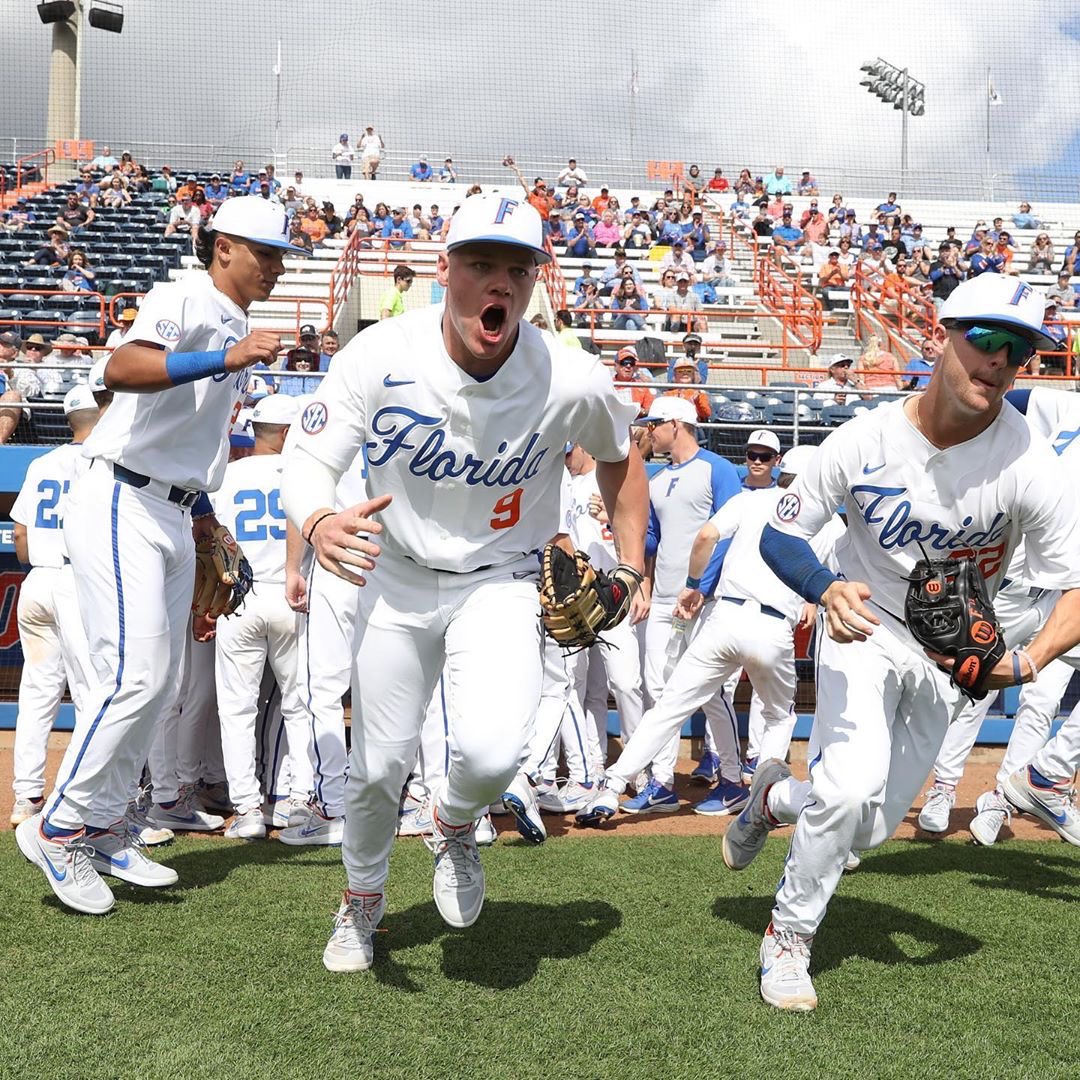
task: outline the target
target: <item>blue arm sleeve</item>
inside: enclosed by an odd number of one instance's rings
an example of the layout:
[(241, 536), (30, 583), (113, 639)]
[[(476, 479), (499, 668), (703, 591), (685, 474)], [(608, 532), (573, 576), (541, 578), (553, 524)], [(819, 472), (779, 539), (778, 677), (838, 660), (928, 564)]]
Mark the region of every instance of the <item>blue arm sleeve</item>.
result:
[[(712, 463), (712, 504), (711, 513), (715, 514), (726, 501), (743, 489), (736, 469), (731, 463), (717, 455)], [(726, 539), (717, 544), (702, 575), (701, 591), (706, 596), (710, 596), (714, 593), (722, 571), (724, 558), (730, 545), (730, 539)]]
[(208, 516), (213, 514), (213, 508), (207, 492), (203, 491), (199, 495), (191, 509), (191, 515), (193, 519)]
[(648, 527), (646, 536), (645, 551), (646, 558), (650, 558), (655, 557), (657, 551), (661, 533), (659, 521), (652, 503), (650, 502)]
[(1024, 389), (1020, 390), (1014, 390), (1007, 392), (1005, 396), (1006, 400), (1022, 413), (1026, 414), (1029, 402), (1030, 394), (1030, 389)]
[(759, 549), (763, 560), (785, 585), (811, 603), (818, 603), (825, 590), (838, 578), (821, 563), (806, 540), (781, 532), (767, 524), (762, 533)]

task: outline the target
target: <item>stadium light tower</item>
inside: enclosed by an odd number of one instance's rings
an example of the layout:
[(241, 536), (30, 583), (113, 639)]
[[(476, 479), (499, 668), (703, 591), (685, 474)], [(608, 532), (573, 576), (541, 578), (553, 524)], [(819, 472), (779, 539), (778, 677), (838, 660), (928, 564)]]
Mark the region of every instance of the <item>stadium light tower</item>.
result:
[(908, 68), (900, 68), (878, 57), (875, 61), (863, 63), (860, 69), (865, 75), (860, 84), (881, 101), (901, 111), (902, 124), (901, 141), (901, 171), (902, 179), (906, 176), (908, 164), (908, 114), (921, 117), (925, 112), (925, 85), (909, 76)]

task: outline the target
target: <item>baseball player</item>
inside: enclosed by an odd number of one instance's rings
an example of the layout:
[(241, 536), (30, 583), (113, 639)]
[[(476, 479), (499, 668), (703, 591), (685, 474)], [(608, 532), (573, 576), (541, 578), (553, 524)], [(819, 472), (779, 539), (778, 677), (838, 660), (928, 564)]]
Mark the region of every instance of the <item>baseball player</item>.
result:
[(281, 343), (277, 333), (247, 330), (247, 309), (254, 300), (266, 300), (284, 269), (284, 252), (304, 253), (286, 243), (287, 221), (282, 206), (253, 196), (228, 200), (215, 215), (213, 232), (201, 231), (196, 250), (207, 271), (154, 287), (145, 298), (129, 338), (109, 357), (105, 379), (116, 398), (83, 446), (90, 465), (72, 497), (65, 520), (76, 584), (96, 675), (59, 772), (58, 782), (42, 811), (15, 830), (21, 852), (40, 869), (61, 902), (76, 910), (99, 915), (110, 910), (115, 901), (100, 872), (148, 887), (176, 882), (176, 873), (149, 860), (115, 824), (124, 817), (130, 786), (146, 759), (158, 715), (172, 688), (182, 655), (194, 575), (194, 534), (211, 537), (216, 526), (206, 493), (219, 487), (227, 460), (230, 420), (242, 397), (251, 364), (275, 360)]
[[(595, 456), (620, 558), (619, 579), (624, 612), (642, 571), (647, 499), (643, 464), (630, 447), (628, 426), (636, 410), (618, 401), (604, 367), (558, 345), (523, 319), (541, 264), (548, 261), (539, 214), (525, 203), (481, 194), (465, 201), (453, 218), (437, 272), (446, 303), (368, 327), (347, 345), (286, 442), (282, 492), (286, 511), (325, 568), (361, 585), (353, 706), (353, 735), (342, 851), (349, 883), (322, 960), (330, 971), (362, 971), (372, 964), (374, 930), (385, 908), (384, 891), (401, 789), (415, 755), (424, 708), (444, 668), (449, 679), (453, 750), (446, 781), (432, 797), (433, 894), (441, 916), (452, 926), (471, 926), (481, 911), (486, 885), (474, 842), (475, 821), (515, 775), (528, 741), (541, 686), (536, 554), (557, 521), (564, 444), (579, 440)], [(343, 512), (333, 510), (336, 481), (366, 442), (370, 500)]]
[[(1042, 329), (1042, 294), (1014, 278), (987, 274), (959, 286), (942, 307), (935, 335), (944, 348), (925, 391), (858, 417), (828, 436), (803, 474), (779, 502), (761, 541), (762, 556), (778, 577), (807, 600), (823, 604), (825, 628), (818, 647), (817, 704), (808, 782), (795, 782), (782, 761), (762, 762), (755, 775), (748, 804), (723, 837), (724, 860), (732, 870), (748, 866), (777, 822), (796, 823), (785, 870), (760, 951), (762, 997), (776, 1008), (800, 1011), (816, 1008), (817, 995), (809, 975), (810, 946), (850, 853), (884, 843), (908, 810), (960, 705), (960, 693), (937, 664), (950, 668), (951, 659), (927, 656), (903, 623), (909, 575), (923, 549), (970, 555), (993, 596), (1020, 536), (1025, 537), (1032, 580), (1043, 587), (1068, 589), (1025, 653), (1007, 652), (990, 674), (988, 689), (1034, 680), (1037, 670), (1080, 640), (1080, 569), (1077, 501), (1051, 448), (1032, 436), (1022, 416), (1002, 399), (1021, 366), (1036, 347), (1050, 347)], [(807, 543), (842, 503), (847, 508), (848, 528), (834, 549), (840, 577), (823, 567)]]
[[(657, 703), (648, 711), (588, 805), (577, 813), (578, 824), (593, 825), (611, 817), (619, 808), (619, 797), (629, 781), (680, 728), (686, 717), (715, 695), (736, 671), (745, 668), (761, 698), (764, 721), (763, 749), (771, 756), (785, 756), (791, 733), (789, 720), (796, 683), (793, 634), (796, 625), (813, 617), (804, 611), (806, 605), (765, 566), (758, 551), (762, 531), (775, 510), (779, 492), (768, 488), (743, 490), (727, 501), (700, 529), (693, 542), (684, 585), (675, 605), (675, 616), (692, 620), (703, 611), (702, 577), (719, 541), (731, 539), (717, 587), (715, 607), (676, 665)], [(735, 812), (746, 800), (745, 790), (721, 780), (710, 797), (716, 808), (706, 812), (718, 816)], [(814, 452), (812, 447), (793, 447), (781, 463), (781, 487), (787, 488)], [(823, 553), (836, 536), (829, 523), (815, 549)]]
[(11, 511), (16, 557), (31, 568), (21, 584), (17, 607), (17, 622), (23, 654), (13, 756), (13, 787), (15, 799), (10, 822), (15, 827), (39, 813), (43, 804), (48, 737), (57, 716), (66, 684), (77, 708), (92, 680), (92, 665), (75, 594), (74, 580), (63, 533), (63, 521), (70, 490), (86, 468), (81, 445), (97, 421), (100, 413), (89, 384), (80, 384), (67, 392), (63, 404), (73, 441), (32, 460)]
[(255, 738), (260, 682), (267, 661), (281, 690), (281, 703), (291, 766), (291, 786), (300, 806), (305, 806), (311, 787), (308, 716), (296, 685), (298, 632), (297, 617), (285, 598), (286, 518), (280, 502), (281, 449), (297, 410), (295, 396), (270, 395), (258, 402), (252, 414), (254, 445), (252, 455), (230, 464), (212, 501), (219, 521), (228, 528), (244, 551), (261, 586), (233, 617), (216, 620), (216, 683), (222, 742), (230, 799), (237, 813), (225, 832), (226, 838), (250, 840), (266, 838), (262, 797), (255, 771)]
[[(678, 396), (664, 395), (656, 399), (646, 420), (651, 430), (653, 451), (670, 456), (670, 463), (650, 477), (650, 517), (646, 551), (652, 560), (651, 603), (645, 633), (645, 684), (654, 703), (660, 699), (673, 659), (673, 618), (676, 602), (684, 583), (691, 545), (699, 528), (742, 488), (736, 470), (727, 460), (699, 446), (696, 434), (698, 415), (692, 402)], [(673, 789), (679, 742), (677, 730), (651, 763), (649, 783), (621, 808), (628, 813), (676, 812), (680, 803)], [(720, 689), (705, 704), (706, 718), (712, 729), (728, 780), (739, 786), (740, 759), (735, 712)], [(703, 592), (713, 595), (728, 542), (718, 544), (704, 576)], [(700, 631), (700, 623), (686, 632), (685, 638)]]

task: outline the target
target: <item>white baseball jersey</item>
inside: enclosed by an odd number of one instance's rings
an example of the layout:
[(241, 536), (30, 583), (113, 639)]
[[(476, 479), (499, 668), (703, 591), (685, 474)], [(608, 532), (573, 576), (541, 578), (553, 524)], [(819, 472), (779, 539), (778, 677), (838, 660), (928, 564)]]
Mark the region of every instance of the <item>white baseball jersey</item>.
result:
[(65, 504), (72, 484), (85, 471), (87, 464), (82, 455), (82, 445), (73, 443), (61, 446), (33, 460), (28, 467), (23, 484), (11, 509), (11, 519), (26, 527), (29, 559), (32, 566), (59, 567), (64, 565), (68, 552), (64, 538), (63, 521)]
[(496, 374), (480, 382), (463, 371), (447, 354), (440, 329), (444, 309), (440, 304), (373, 325), (352, 339), (341, 351), (320, 389), (290, 431), (285, 454), (302, 449), (340, 474), (366, 442), (369, 498), (388, 493), (395, 499), (379, 516), (385, 528), (379, 539), (385, 549), (433, 569), (461, 572), (506, 564), (541, 546), (551, 535), (559, 517), (559, 488), (564, 467), (564, 443), (575, 440), (600, 461), (621, 461), (629, 454), (629, 424), (637, 412), (617, 400), (605, 367), (555, 343), (528, 323), (521, 322), (516, 347)]
[(908, 585), (906, 578), (920, 556), (920, 542), (930, 558), (965, 555), (975, 559), (993, 598), (1021, 536), (1029, 538), (1028, 566), (1031, 583), (1047, 588), (1072, 588), (1080, 585), (1080, 517), (1074, 492), (1056, 454), (1046, 442), (1036, 439), (1018, 411), (1006, 402), (997, 418), (977, 437), (943, 451), (930, 444), (907, 417), (900, 400), (853, 419), (829, 436), (792, 487), (779, 499), (771, 524), (779, 531), (810, 539), (842, 503), (847, 506), (848, 528), (835, 547), (840, 575), (869, 584), (872, 591), (870, 604), (887, 616), (887, 626), (917, 649), (902, 621)]
[[(101, 457), (162, 482), (190, 489), (213, 491), (220, 486), (228, 460), (228, 434), (249, 378), (248, 368), (238, 372), (224, 373), (153, 393), (118, 393), (86, 441), (84, 452), (87, 457)], [(208, 273), (193, 273), (178, 281), (155, 286), (145, 298), (125, 342), (148, 342), (173, 353), (215, 351), (229, 348), (249, 332), (246, 313), (215, 287)]]
[(613, 570), (618, 563), (615, 551), (613, 535), (609, 524), (603, 524), (589, 513), (590, 497), (601, 494), (595, 470), (574, 477), (567, 473), (563, 483), (563, 510), (562, 527), (568, 534), (575, 548), (584, 552), (589, 556), (591, 564), (598, 570)]
[(211, 500), (219, 522), (231, 531), (251, 565), (255, 583), (285, 584), (286, 519), (280, 500), (282, 460), (280, 454), (257, 454), (229, 463), (222, 484)]

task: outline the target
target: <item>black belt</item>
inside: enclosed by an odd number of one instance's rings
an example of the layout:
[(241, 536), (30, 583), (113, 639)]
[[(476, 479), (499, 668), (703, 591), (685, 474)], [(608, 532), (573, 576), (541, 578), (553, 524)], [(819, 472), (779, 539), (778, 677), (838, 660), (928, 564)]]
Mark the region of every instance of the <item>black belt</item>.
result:
[(154, 481), (149, 477), (134, 471), (114, 462), (112, 468), (114, 478), (120, 482), (138, 489), (144, 489), (150, 487), (157, 493), (162, 495), (169, 501), (182, 507), (190, 508), (198, 498), (200, 492), (183, 488), (175, 485), (169, 485), (166, 491), (164, 482)]
[[(769, 605), (759, 604), (759, 608), (762, 613), (773, 617), (785, 620), (789, 617), (779, 610)], [(748, 601), (744, 598), (738, 598), (730, 596), (720, 596), (721, 600), (741, 606)]]

